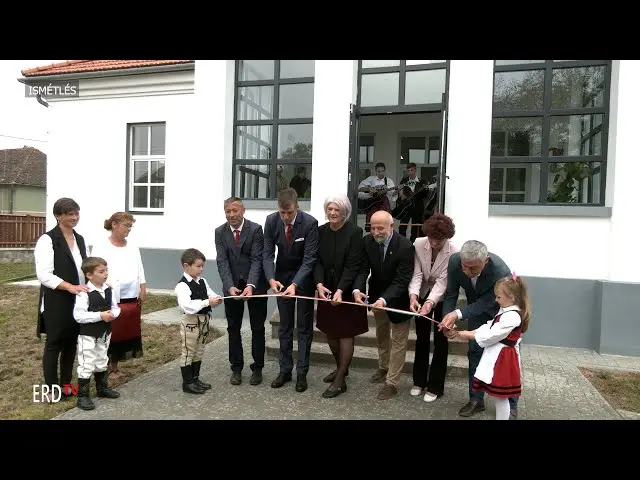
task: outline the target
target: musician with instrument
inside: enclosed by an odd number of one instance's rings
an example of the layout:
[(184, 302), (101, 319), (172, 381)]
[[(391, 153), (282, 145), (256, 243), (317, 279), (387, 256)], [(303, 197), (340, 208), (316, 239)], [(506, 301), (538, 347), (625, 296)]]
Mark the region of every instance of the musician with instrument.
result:
[(400, 235), (406, 236), (407, 227), (407, 223), (412, 223), (410, 240), (413, 242), (420, 236), (420, 228), (424, 220), (423, 215), (425, 199), (429, 192), (428, 183), (417, 177), (417, 168), (416, 164), (412, 162), (407, 165), (407, 175), (401, 179), (400, 184), (402, 187), (398, 202), (391, 214), (400, 221), (398, 231)]
[(391, 205), (397, 200), (397, 188), (394, 182), (386, 176), (386, 165), (381, 162), (377, 162), (374, 168), (376, 174), (368, 177), (361, 182), (358, 188), (358, 203), (359, 209), (366, 211), (366, 222), (365, 231), (369, 233), (370, 229), (369, 225), (371, 217), (374, 213), (380, 210), (391, 212)]

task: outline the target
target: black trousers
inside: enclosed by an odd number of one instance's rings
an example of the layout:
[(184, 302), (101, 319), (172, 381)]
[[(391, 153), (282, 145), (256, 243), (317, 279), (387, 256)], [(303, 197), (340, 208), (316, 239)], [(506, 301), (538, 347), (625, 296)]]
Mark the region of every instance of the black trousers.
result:
[[(427, 391), (441, 397), (444, 392), (444, 387), (447, 368), (448, 352), (448, 340), (438, 328), (436, 324), (424, 318), (415, 316), (415, 322), (417, 341), (416, 339), (415, 356), (413, 370), (413, 382), (414, 386), (426, 387)], [(443, 303), (439, 302), (432, 311), (431, 316), (437, 321), (441, 321), (443, 316)], [(431, 345), (430, 336), (432, 330), (434, 333), (434, 350), (431, 365), (429, 365), (430, 343)], [(422, 305), (425, 299), (420, 299)]]
[[(47, 336), (44, 348), (43, 357), (43, 371), (45, 384), (51, 386), (55, 384), (61, 386), (65, 384), (70, 384), (73, 376), (73, 367), (76, 356), (77, 348), (77, 334), (69, 336), (51, 339)], [(60, 365), (60, 373), (58, 376), (58, 365)]]
[(229, 361), (231, 366), (231, 370), (235, 372), (241, 372), (244, 366), (244, 355), (240, 329), (242, 324), (245, 306), (246, 303), (249, 312), (251, 332), (251, 350), (253, 362), (250, 366), (251, 370), (259, 370), (264, 367), (265, 351), (265, 325), (267, 314), (268, 298), (254, 298), (256, 299), (245, 300), (225, 299), (224, 304), (228, 325), (227, 329), (229, 338)]
[[(411, 227), (410, 241), (413, 242), (418, 238), (422, 236), (421, 234), (422, 216), (422, 212), (414, 209), (411, 209), (400, 219), (401, 223), (409, 223), (416, 224)], [(398, 231), (401, 236), (406, 236), (406, 232), (408, 227), (405, 225), (401, 225), (398, 227)]]
[[(280, 318), (279, 335), (280, 351), (279, 360), (280, 374), (290, 374), (294, 368), (293, 353), (294, 327), (297, 331), (298, 354), (295, 366), (297, 375), (307, 375), (310, 365), (310, 355), (314, 332), (313, 328), (315, 311), (313, 300), (291, 299), (284, 297), (278, 297), (277, 302)], [(297, 295), (313, 297), (314, 293), (313, 281), (306, 280), (296, 289)], [(285, 287), (289, 286), (295, 275), (296, 271), (282, 272), (276, 272), (276, 280), (280, 281)]]

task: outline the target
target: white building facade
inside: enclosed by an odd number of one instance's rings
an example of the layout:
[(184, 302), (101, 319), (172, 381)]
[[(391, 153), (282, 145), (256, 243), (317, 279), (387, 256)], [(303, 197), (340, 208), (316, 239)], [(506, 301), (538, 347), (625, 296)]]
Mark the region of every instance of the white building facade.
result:
[[(640, 355), (640, 325), (634, 313), (640, 308), (640, 259), (628, 248), (634, 238), (638, 206), (633, 183), (640, 173), (636, 150), (635, 112), (640, 110), (640, 60), (573, 61), (501, 60), (361, 60), (201, 60), (156, 68), (77, 73), (39, 79), (79, 79), (79, 98), (47, 99), (49, 122), (47, 206), (49, 228), (56, 224), (51, 211), (57, 197), (72, 197), (82, 206), (79, 230), (89, 241), (106, 234), (101, 223), (116, 211), (130, 211), (137, 219), (130, 239), (142, 248), (150, 288), (173, 288), (180, 275), (179, 255), (184, 248), (199, 247), (211, 261), (215, 259), (214, 228), (224, 222), (223, 200), (233, 195), (244, 198), (248, 218), (260, 223), (276, 208), (276, 193), (303, 169), (309, 182), (298, 179), (301, 207), (324, 223), (323, 200), (329, 193), (348, 192), (355, 203), (357, 185), (379, 161), (385, 163), (387, 176), (398, 184), (409, 161), (417, 163), (419, 176), (437, 182), (441, 210), (456, 222), (455, 244), (478, 238), (530, 284), (534, 314), (526, 341), (537, 344), (590, 348), (606, 353)], [(219, 288), (215, 262), (210, 261), (204, 273)], [(354, 219), (362, 226), (363, 214)]]

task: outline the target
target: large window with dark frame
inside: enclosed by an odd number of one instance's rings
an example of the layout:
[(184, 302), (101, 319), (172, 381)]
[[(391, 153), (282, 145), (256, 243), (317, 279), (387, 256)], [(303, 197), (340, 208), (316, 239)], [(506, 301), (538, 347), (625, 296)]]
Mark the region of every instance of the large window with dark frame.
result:
[(491, 144), (491, 168), (489, 192), (489, 203), (494, 204), (579, 205), (604, 205), (605, 195), (611, 64), (611, 60), (496, 60), (494, 66), (493, 114)]
[(244, 199), (274, 199), (283, 188), (294, 187), (300, 199), (311, 199), (314, 89), (315, 60), (236, 60), (233, 165), (233, 194)]
[(407, 112), (437, 110), (443, 110), (443, 95), (446, 91), (448, 60), (358, 60), (359, 70), (358, 101), (361, 114), (372, 113), (385, 113), (391, 109), (397, 112)]

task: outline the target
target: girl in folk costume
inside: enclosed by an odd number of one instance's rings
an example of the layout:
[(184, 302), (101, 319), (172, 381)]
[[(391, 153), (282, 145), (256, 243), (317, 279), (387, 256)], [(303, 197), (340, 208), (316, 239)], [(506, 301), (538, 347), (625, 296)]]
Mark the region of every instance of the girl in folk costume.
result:
[(450, 338), (459, 337), (468, 340), (474, 339), (484, 349), (482, 357), (474, 375), (472, 387), (474, 391), (482, 391), (495, 398), (497, 420), (509, 420), (510, 408), (508, 398), (521, 395), (521, 363), (519, 346), (521, 335), (527, 331), (530, 318), (530, 302), (527, 287), (522, 278), (514, 275), (499, 280), (496, 284), (494, 289), (497, 303), (501, 306), (495, 318), (473, 331), (462, 331), (450, 330), (445, 334)]

